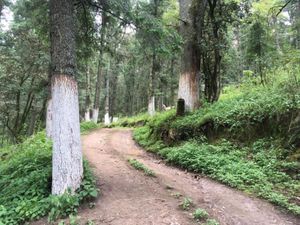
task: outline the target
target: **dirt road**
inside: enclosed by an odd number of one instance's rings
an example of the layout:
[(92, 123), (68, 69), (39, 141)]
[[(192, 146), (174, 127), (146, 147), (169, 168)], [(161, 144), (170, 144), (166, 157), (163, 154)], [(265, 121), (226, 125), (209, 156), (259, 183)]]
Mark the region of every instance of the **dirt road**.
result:
[[(84, 154), (91, 164), (98, 179), (102, 195), (97, 201), (94, 209), (82, 209), (79, 214), (83, 223), (90, 219), (96, 224), (123, 225), (162, 225), (166, 224), (173, 225), (187, 225), (196, 223), (192, 218), (191, 212), (186, 212), (180, 209), (179, 205), (183, 197), (187, 197), (191, 198), (197, 207), (205, 208), (213, 218), (214, 218), (222, 225), (300, 225), (300, 219), (285, 215), (273, 206), (261, 200), (249, 197), (242, 193), (206, 178), (196, 176), (195, 174), (187, 173), (178, 169), (167, 166), (160, 160), (146, 153), (136, 145), (132, 138), (132, 134), (130, 130), (122, 129), (102, 129), (93, 132), (83, 137)], [(156, 178), (147, 177), (143, 173), (132, 168), (127, 161), (128, 158), (134, 158), (141, 162), (156, 173)], [(179, 193), (183, 196), (177, 199)]]

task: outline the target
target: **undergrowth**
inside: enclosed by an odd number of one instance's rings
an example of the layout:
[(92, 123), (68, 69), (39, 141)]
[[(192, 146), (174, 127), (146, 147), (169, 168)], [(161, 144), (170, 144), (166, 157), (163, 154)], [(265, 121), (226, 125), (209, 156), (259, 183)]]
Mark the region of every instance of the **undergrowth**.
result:
[(80, 128), (81, 134), (86, 134), (91, 131), (97, 129), (101, 127), (102, 126), (91, 121), (89, 122), (84, 122), (80, 123)]
[(135, 159), (128, 159), (129, 164), (136, 169), (139, 170), (143, 171), (145, 175), (154, 177), (156, 176), (153, 170), (152, 170), (148, 168), (143, 164)]
[(142, 113), (135, 116), (129, 117), (123, 117), (118, 120), (119, 121), (113, 122), (113, 123), (108, 126), (110, 127), (134, 127), (141, 126), (145, 125), (148, 121), (149, 117), (146, 113)]
[(47, 140), (44, 133), (42, 132), (30, 138), (21, 144), (8, 147), (4, 149), (0, 149), (0, 180), (0, 225), (6, 225), (24, 224), (26, 221), (35, 220), (48, 215), (50, 220), (54, 220), (61, 217), (76, 213), (78, 207), (81, 202), (94, 199), (98, 195), (98, 191), (96, 187), (95, 180), (86, 161), (84, 163), (84, 175), (82, 185), (75, 195), (67, 193), (61, 196), (55, 196), (51, 195), (51, 166), (52, 162), (51, 153), (51, 142)]
[[(233, 187), (263, 198), (283, 208), (296, 215), (300, 215), (300, 160), (299, 143), (300, 130), (297, 122), (300, 117), (300, 91), (299, 78), (284, 74), (273, 81), (264, 86), (249, 84), (243, 84), (239, 87), (229, 87), (218, 102), (212, 104), (204, 103), (201, 108), (193, 113), (189, 113), (182, 117), (176, 117), (174, 110), (165, 112), (148, 119), (146, 125), (135, 129), (134, 138), (139, 144), (149, 150), (158, 154), (168, 162), (193, 172), (202, 173), (214, 179)], [(291, 136), (297, 137), (291, 141)]]

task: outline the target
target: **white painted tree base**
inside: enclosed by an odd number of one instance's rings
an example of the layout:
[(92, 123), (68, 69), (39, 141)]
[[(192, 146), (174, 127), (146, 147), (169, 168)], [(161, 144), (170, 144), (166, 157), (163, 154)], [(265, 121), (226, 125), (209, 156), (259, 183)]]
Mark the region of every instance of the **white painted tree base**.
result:
[(97, 124), (98, 121), (99, 109), (93, 109), (92, 117), (92, 121)]
[(52, 194), (57, 195), (61, 195), (69, 189), (73, 192), (80, 187), (83, 174), (83, 167), (81, 146), (80, 135), (79, 114), (78, 94), (77, 83), (73, 77), (64, 75), (55, 75), (52, 79), (52, 107), (53, 111), (52, 134), (53, 148), (52, 165), (53, 163), (52, 172)]
[(109, 113), (106, 113), (104, 119), (104, 124), (106, 125), (110, 125), (111, 122), (110, 119)]
[(192, 111), (199, 107), (199, 89), (198, 84), (199, 86), (199, 80), (198, 82), (197, 77), (193, 78), (193, 74), (189, 73), (184, 73), (186, 74), (181, 74), (179, 80), (178, 99), (180, 99), (180, 98), (185, 100), (185, 111)]
[(91, 121), (90, 116), (90, 112), (88, 111), (86, 112), (85, 113), (85, 120), (86, 122), (90, 122)]
[(150, 116), (154, 116), (155, 114), (155, 96), (151, 96), (148, 103), (148, 113)]

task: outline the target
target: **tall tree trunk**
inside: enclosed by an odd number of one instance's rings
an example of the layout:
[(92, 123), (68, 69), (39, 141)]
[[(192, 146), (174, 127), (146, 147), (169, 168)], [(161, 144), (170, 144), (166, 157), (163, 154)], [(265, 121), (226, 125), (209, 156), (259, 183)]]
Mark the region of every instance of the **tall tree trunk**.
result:
[(110, 62), (108, 62), (108, 64), (106, 74), (106, 89), (105, 104), (105, 108), (104, 123), (105, 125), (109, 125), (110, 124), (109, 107), (109, 87), (110, 71)]
[[(180, 10), (180, 17), (183, 22), (181, 23), (180, 28), (180, 32), (185, 42), (183, 48), (183, 52), (181, 60), (181, 68), (179, 82), (178, 99), (184, 99), (185, 103), (185, 109), (188, 111), (192, 111), (196, 109), (200, 106), (199, 97), (199, 91), (200, 69), (200, 56), (199, 51), (197, 45), (197, 33), (202, 32), (195, 28), (197, 28), (194, 9), (192, 9), (193, 4), (193, 0), (179, 0)], [(202, 23), (201, 21), (197, 21), (197, 23)]]
[(296, 27), (296, 48), (299, 49), (300, 49), (300, 0), (298, 0), (296, 3), (296, 15), (295, 13), (296, 17), (295, 19)]
[(175, 58), (173, 58), (171, 59), (170, 72), (171, 77), (170, 82), (170, 106), (175, 106), (176, 99), (175, 92), (175, 86), (173, 82), (173, 80), (175, 76), (174, 68), (175, 64)]
[(110, 116), (109, 114), (110, 110), (110, 106), (109, 108), (110, 104), (109, 100), (110, 98), (110, 86), (109, 88), (110, 84), (110, 63), (109, 61), (108, 65), (106, 77), (106, 90), (105, 107), (105, 112), (104, 123), (105, 125), (109, 125), (110, 123)]
[(93, 108), (92, 115), (92, 121), (95, 123), (99, 122), (98, 121), (99, 112), (100, 102), (100, 91), (101, 87), (102, 73), (102, 51), (100, 51), (99, 56), (98, 69), (97, 74), (97, 78), (95, 91), (95, 95)]
[(282, 53), (281, 47), (280, 44), (279, 31), (277, 23), (277, 16), (272, 16), (272, 21), (274, 29), (274, 39), (277, 52), (277, 53), (281, 55)]
[(155, 90), (154, 84), (154, 80), (155, 82), (157, 68), (156, 55), (157, 54), (153, 53), (152, 60), (152, 67), (149, 78), (149, 86), (148, 103), (148, 114), (151, 116), (155, 115), (155, 101), (154, 88)]
[(33, 108), (31, 112), (30, 120), (27, 132), (28, 136), (30, 136), (34, 133), (36, 121), (36, 118), (37, 114), (36, 109)]
[(86, 91), (85, 108), (85, 121), (90, 121), (91, 105), (91, 81), (90, 70), (87, 62), (86, 64)]
[(106, 5), (105, 3), (104, 5), (104, 9), (102, 12), (102, 24), (100, 38), (99, 60), (98, 64), (98, 68), (96, 85), (94, 101), (93, 109), (92, 114), (92, 121), (95, 123), (99, 122), (98, 121), (99, 112), (100, 102), (100, 93), (102, 77), (102, 66), (104, 47), (104, 43), (106, 27), (108, 18), (105, 11)]
[(80, 136), (79, 115), (78, 89), (75, 77), (76, 70), (75, 53), (75, 29), (74, 4), (74, 0), (50, 0), (50, 30), (51, 52), (51, 74), (52, 112), (52, 137), (53, 145), (52, 168), (52, 194), (59, 195), (64, 193), (69, 189), (73, 192), (80, 187), (83, 173), (83, 168), (81, 146)]

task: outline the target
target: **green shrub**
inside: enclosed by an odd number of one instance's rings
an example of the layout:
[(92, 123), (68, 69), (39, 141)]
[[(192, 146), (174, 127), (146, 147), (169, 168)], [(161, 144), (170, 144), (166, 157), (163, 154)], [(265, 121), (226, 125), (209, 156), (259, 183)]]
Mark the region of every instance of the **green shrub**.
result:
[(99, 128), (101, 127), (97, 124), (91, 121), (89, 122), (84, 122), (80, 123), (80, 130), (82, 134), (85, 134), (89, 132), (90, 131), (94, 130), (98, 128)]
[[(252, 193), (286, 209), (295, 214), (300, 216), (300, 208), (297, 198), (300, 194), (300, 185), (299, 176), (300, 172), (299, 151), (300, 142), (299, 135), (299, 129), (297, 122), (295, 129), (291, 129), (291, 125), (300, 114), (300, 97), (299, 68), (291, 71), (280, 69), (274, 74), (268, 76), (272, 78), (265, 86), (259, 85), (253, 80), (247, 80), (239, 86), (231, 86), (226, 88), (219, 101), (212, 104), (204, 103), (200, 109), (181, 117), (175, 117), (175, 111), (160, 113), (149, 119), (145, 126), (135, 129), (134, 138), (139, 144), (149, 150), (157, 153), (171, 163), (194, 172), (203, 173), (232, 187)], [(294, 137), (294, 141), (289, 141)]]
[(204, 209), (198, 208), (193, 212), (193, 217), (195, 220), (199, 220), (208, 218), (209, 215)]
[(186, 198), (186, 196), (181, 203), (180, 206), (183, 210), (189, 210), (190, 208), (193, 204), (192, 200), (190, 198)]
[[(95, 184), (95, 181), (88, 166), (87, 162), (84, 162), (84, 176), (82, 184), (80, 188), (74, 196), (67, 193), (61, 196), (51, 196), (51, 166), (52, 162), (51, 149), (51, 142), (47, 140), (44, 133), (39, 133), (17, 146), (11, 146), (10, 151), (4, 150), (8, 153), (4, 159), (0, 159), (0, 223), (12, 225), (17, 224), (24, 224), (25, 221), (37, 219), (42, 217), (48, 215), (51, 220), (55, 219), (61, 216), (66, 216), (72, 213), (76, 213), (78, 207), (80, 202), (94, 198), (97, 196), (98, 191)], [(0, 148), (0, 153), (3, 151)]]
[(147, 113), (142, 113), (135, 116), (129, 117), (123, 117), (119, 119), (119, 120), (115, 122), (108, 126), (111, 127), (137, 127), (145, 125), (148, 121), (149, 121), (150, 117)]
[(159, 151), (159, 154), (169, 162), (176, 165), (194, 172), (205, 174), (230, 186), (255, 194), (264, 198), (275, 204), (279, 205), (297, 215), (300, 215), (300, 206), (291, 201), (294, 197), (299, 195), (300, 185), (299, 180), (292, 179), (292, 177), (285, 173), (278, 170), (278, 165), (281, 161), (276, 156), (276, 149), (263, 149), (256, 153), (252, 153), (248, 148), (240, 149), (236, 146), (227, 142), (220, 143), (219, 145), (213, 145), (206, 143), (199, 143), (191, 141), (184, 144), (178, 147), (165, 148)]

